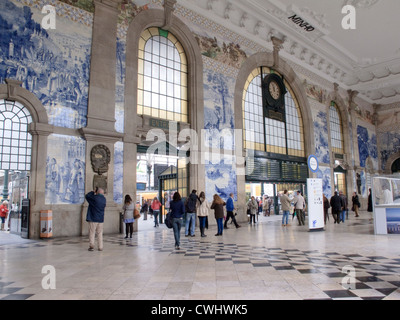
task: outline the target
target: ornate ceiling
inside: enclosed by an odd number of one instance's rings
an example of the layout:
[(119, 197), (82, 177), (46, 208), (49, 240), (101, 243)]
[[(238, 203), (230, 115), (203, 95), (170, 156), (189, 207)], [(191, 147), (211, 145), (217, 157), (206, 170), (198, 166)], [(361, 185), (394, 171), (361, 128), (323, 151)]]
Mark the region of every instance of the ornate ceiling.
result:
[[(390, 104), (400, 101), (400, 41), (397, 35), (400, 25), (398, 14), (400, 10), (400, 1), (396, 0), (236, 0), (177, 0), (178, 4), (188, 8), (272, 50), (271, 35), (284, 40), (283, 47), (280, 53), (284, 58), (311, 70), (328, 81), (337, 83), (344, 89), (358, 91), (360, 97), (373, 104)], [(355, 8), (355, 29), (344, 30), (342, 20), (347, 19), (349, 11), (342, 12), (342, 8), (348, 4)]]

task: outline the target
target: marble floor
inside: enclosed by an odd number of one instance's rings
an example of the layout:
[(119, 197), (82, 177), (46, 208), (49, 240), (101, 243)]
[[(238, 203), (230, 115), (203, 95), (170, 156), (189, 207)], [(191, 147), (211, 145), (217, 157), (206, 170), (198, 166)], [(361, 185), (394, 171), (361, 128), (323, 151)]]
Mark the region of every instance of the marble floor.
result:
[[(280, 216), (260, 217), (256, 225), (243, 224), (238, 230), (231, 224), (221, 237), (215, 237), (216, 225), (206, 231), (207, 237), (202, 239), (196, 230), (196, 237), (186, 237), (182, 233), (181, 250), (175, 250), (173, 232), (162, 225), (158, 228), (152, 228), (152, 221), (143, 222), (142, 230), (134, 234), (132, 240), (118, 234), (104, 236), (104, 250), (88, 252), (88, 237), (63, 238), (48, 240), (25, 240), (5, 232), (0, 232), (0, 299), (57, 300), (75, 299), (110, 300), (136, 299), (145, 300), (272, 300), (337, 299), (400, 299), (400, 248), (398, 235), (377, 236), (373, 234), (373, 227), (367, 212), (362, 212), (360, 218), (354, 218), (352, 213), (344, 224), (334, 224), (331, 218), (323, 232), (309, 232), (307, 227), (297, 225), (296, 219), (287, 227), (281, 227)], [(47, 265), (53, 266), (55, 289), (45, 289), (47, 272), (42, 273), (42, 268)]]

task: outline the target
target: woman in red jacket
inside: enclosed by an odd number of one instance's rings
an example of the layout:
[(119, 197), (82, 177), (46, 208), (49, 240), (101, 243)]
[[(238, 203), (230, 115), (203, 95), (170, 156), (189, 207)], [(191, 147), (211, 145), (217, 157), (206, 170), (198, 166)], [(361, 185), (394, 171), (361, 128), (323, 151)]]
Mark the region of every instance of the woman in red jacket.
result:
[(5, 229), (4, 230), (5, 222), (6, 217), (7, 219), (8, 211), (8, 201), (4, 201), (0, 207), (0, 211), (1, 225), (1, 231), (4, 231)]
[(157, 197), (154, 197), (154, 199), (151, 204), (151, 207), (153, 211), (154, 220), (155, 224), (154, 227), (159, 227), (158, 216), (160, 212), (161, 204)]

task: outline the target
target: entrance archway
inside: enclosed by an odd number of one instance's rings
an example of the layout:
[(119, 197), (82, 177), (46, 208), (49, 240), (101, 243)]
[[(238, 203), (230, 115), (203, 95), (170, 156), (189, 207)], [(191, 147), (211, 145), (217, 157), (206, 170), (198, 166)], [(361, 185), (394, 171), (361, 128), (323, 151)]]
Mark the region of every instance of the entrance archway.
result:
[(28, 130), (28, 126), (32, 121), (32, 117), (28, 109), (18, 102), (1, 99), (0, 102), (0, 175), (2, 178), (2, 201), (8, 201), (9, 213), (5, 225), (3, 223), (1, 228), (16, 234), (20, 234), (23, 238), (28, 238), (29, 222), (29, 179), (31, 167), (32, 141), (32, 137)]
[[(29, 170), (30, 174), (27, 183), (27, 193), (29, 201), (29, 211), (27, 211), (28, 220), (27, 221), (27, 237), (32, 238), (39, 238), (40, 231), (39, 216), (40, 210), (45, 209), (45, 192), (46, 170), (47, 144), (47, 136), (54, 132), (54, 127), (48, 124), (48, 118), (46, 110), (37, 97), (32, 93), (21, 87), (21, 82), (10, 79), (5, 79), (6, 84), (0, 84), (0, 101), (9, 101), (14, 108), (17, 104), (21, 110), (17, 111), (13, 110), (18, 114), (23, 108), (30, 117), (30, 122), (23, 122), (23, 130), (26, 124), (26, 133), (31, 135), (30, 145), (32, 153), (28, 155), (22, 152), (14, 153), (10, 150), (10, 161), (16, 163), (20, 162), (26, 165), (25, 169), (16, 165), (10, 165), (9, 170), (21, 171)], [(27, 148), (28, 142), (25, 144), (28, 140), (23, 137), (19, 137), (18, 148)], [(13, 128), (17, 133), (17, 124)], [(5, 107), (8, 112), (12, 111), (7, 109), (12, 107)], [(14, 140), (12, 133), (10, 140)], [(25, 141), (21, 145), (19, 141)], [(0, 153), (4, 153), (2, 149)], [(11, 141), (11, 148), (13, 147)]]
[(391, 167), (392, 174), (393, 173), (399, 173), (400, 171), (400, 158), (399, 158), (395, 161), (394, 161)]

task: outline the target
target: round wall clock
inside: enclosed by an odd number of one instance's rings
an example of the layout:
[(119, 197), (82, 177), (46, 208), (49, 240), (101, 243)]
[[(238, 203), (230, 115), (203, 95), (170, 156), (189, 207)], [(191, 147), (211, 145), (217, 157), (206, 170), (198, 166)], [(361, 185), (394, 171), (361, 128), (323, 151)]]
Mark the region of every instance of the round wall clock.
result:
[(280, 88), (278, 83), (275, 81), (271, 81), (269, 84), (269, 88), (268, 86), (269, 92), (270, 94), (273, 99), (278, 100), (281, 94)]
[(285, 101), (284, 96), (286, 92), (286, 89), (282, 79), (279, 75), (273, 73), (268, 75), (264, 79), (264, 85), (263, 83), (264, 91), (264, 96), (266, 100), (266, 108), (270, 107), (280, 109), (284, 108)]

